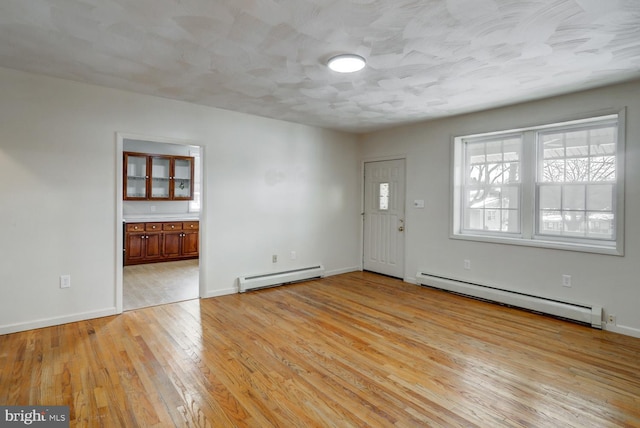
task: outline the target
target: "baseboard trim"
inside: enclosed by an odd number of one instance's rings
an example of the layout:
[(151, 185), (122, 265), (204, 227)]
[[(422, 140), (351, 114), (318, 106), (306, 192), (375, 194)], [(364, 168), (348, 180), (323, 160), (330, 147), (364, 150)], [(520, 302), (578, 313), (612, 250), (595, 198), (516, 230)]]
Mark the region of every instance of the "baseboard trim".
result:
[(348, 267), (329, 271), (325, 271), (325, 277), (343, 274), (352, 272), (361, 271), (361, 267), (355, 266), (357, 267)]
[(239, 291), (237, 287), (233, 287), (235, 288), (230, 288), (218, 290), (207, 291), (204, 297), (202, 298), (210, 298), (219, 297), (227, 295), (234, 294), (238, 293)]
[(621, 326), (619, 325), (615, 326), (607, 324), (604, 324), (604, 330), (625, 335), (637, 338), (640, 338), (640, 329), (638, 329), (626, 326)]
[(116, 315), (117, 311), (115, 307), (111, 307), (99, 310), (73, 314), (60, 317), (55, 317), (36, 320), (0, 326), (0, 335), (8, 334), (42, 328), (60, 325), (80, 321), (109, 316)]

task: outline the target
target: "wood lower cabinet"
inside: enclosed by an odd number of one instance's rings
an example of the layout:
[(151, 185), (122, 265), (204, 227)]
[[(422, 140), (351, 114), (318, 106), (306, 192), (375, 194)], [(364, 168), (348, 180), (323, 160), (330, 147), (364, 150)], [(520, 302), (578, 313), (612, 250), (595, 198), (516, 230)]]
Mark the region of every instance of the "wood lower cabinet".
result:
[(183, 235), (182, 246), (182, 254), (185, 256), (197, 257), (199, 254), (199, 235), (198, 231), (185, 231)]
[(163, 250), (164, 254), (168, 257), (179, 257), (181, 254), (182, 231), (177, 232), (165, 232), (164, 235)]
[(127, 223), (125, 229), (125, 265), (149, 263), (199, 258), (199, 222), (194, 221), (186, 222), (161, 222)]
[(162, 261), (163, 257), (162, 250), (162, 235), (159, 233), (132, 232), (134, 233), (127, 233), (125, 250), (126, 260), (126, 264), (143, 263), (147, 263), (157, 261)]
[(157, 231), (150, 227), (148, 231), (145, 223), (132, 223), (126, 225), (125, 242), (125, 264), (144, 263), (162, 260), (162, 236), (159, 228)]

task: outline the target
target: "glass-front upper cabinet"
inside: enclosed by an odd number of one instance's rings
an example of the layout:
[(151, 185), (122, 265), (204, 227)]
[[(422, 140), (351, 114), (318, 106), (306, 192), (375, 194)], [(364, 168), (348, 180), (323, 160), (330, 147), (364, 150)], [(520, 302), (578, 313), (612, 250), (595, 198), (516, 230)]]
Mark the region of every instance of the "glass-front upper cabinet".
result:
[(129, 152), (124, 152), (124, 188), (123, 199), (128, 200), (192, 200), (194, 195), (194, 157), (178, 156)]
[(170, 191), (172, 174), (172, 158), (168, 156), (158, 156), (154, 155), (150, 156), (151, 172), (150, 177), (151, 175), (151, 190), (150, 199), (170, 199), (171, 195)]
[(149, 178), (148, 173), (148, 156), (141, 154), (124, 152), (124, 199), (133, 200), (139, 199), (144, 200), (148, 198), (147, 189), (147, 183)]
[(194, 166), (193, 157), (173, 157), (173, 165), (174, 169), (172, 182), (173, 186), (173, 199), (185, 200), (189, 200), (193, 199), (193, 186)]

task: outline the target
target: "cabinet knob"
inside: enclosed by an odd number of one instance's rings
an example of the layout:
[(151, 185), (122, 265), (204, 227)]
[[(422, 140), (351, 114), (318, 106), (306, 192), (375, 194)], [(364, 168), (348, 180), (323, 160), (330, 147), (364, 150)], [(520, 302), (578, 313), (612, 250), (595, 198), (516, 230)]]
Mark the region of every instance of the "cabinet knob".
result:
[(173, 229), (176, 227), (173, 225), (170, 227)]

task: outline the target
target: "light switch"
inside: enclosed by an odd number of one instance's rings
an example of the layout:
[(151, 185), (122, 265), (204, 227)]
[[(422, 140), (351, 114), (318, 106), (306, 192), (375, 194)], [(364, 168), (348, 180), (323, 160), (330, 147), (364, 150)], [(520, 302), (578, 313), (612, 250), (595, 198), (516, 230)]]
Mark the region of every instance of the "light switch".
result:
[(421, 209), (425, 207), (425, 201), (423, 200), (414, 200), (413, 203), (414, 208), (419, 208)]
[(61, 275), (60, 278), (60, 288), (69, 288), (71, 287), (70, 280), (71, 282), (71, 278), (70, 275)]

